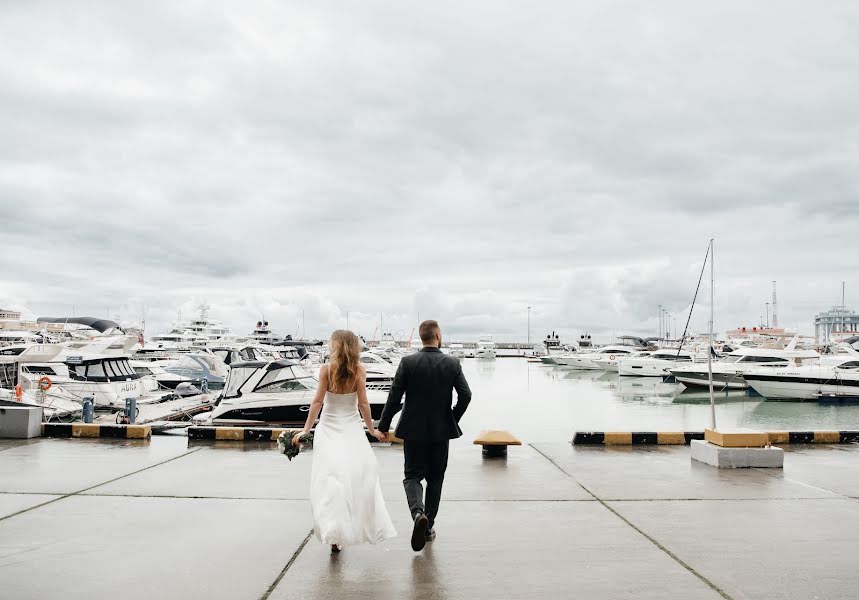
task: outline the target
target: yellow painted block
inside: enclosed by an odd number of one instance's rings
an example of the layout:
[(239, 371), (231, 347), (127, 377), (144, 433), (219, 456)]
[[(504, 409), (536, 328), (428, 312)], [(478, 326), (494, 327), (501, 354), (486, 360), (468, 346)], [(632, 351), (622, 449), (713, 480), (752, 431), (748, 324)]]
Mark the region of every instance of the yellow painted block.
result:
[(244, 441), (244, 428), (238, 427), (218, 427), (215, 432), (215, 439), (219, 440), (240, 441)]
[(766, 433), (768, 440), (770, 444), (789, 444), (789, 432), (783, 431), (776, 432), (768, 432)]
[(632, 445), (632, 432), (604, 432), (604, 445)]
[(82, 423), (72, 424), (72, 437), (79, 438), (96, 438), (100, 437), (100, 425), (96, 424)]
[(657, 443), (661, 445), (685, 445), (686, 443), (685, 432), (657, 432)]
[(763, 447), (767, 445), (768, 441), (768, 437), (766, 433), (747, 430), (715, 430), (705, 429), (705, 440), (716, 445), (724, 447)]
[(281, 433), (285, 431), (285, 429), (273, 429), (271, 435), (271, 440), (273, 441), (277, 441)]
[(128, 425), (126, 432), (126, 437), (129, 439), (143, 439), (151, 437), (151, 426), (147, 425)]
[(837, 431), (814, 431), (814, 443), (840, 443), (840, 433)]
[(498, 446), (521, 445), (521, 441), (509, 432), (501, 430), (483, 430), (473, 442), (475, 445), (490, 446)]

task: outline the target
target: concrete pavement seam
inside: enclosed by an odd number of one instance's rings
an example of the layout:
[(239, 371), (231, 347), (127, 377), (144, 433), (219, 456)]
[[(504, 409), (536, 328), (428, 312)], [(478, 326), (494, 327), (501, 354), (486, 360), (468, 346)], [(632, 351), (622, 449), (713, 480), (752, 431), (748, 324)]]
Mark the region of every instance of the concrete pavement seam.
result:
[(260, 600), (267, 600), (280, 583), (286, 574), (308, 543), (314, 532), (312, 528), (293, 555), (277, 577), (272, 583), (266, 591), (260, 598)]
[(754, 470), (774, 479), (780, 479), (794, 483), (836, 496), (834, 499), (856, 499), (848, 495), (844, 494), (805, 482), (797, 480), (782, 476), (780, 478), (777, 474), (771, 473), (772, 469), (754, 468)]
[(685, 569), (726, 600), (734, 600), (730, 595), (683, 560), (654, 538), (638, 527), (586, 487), (573, 476), (559, 465), (553, 459), (531, 444), (529, 445), (559, 470), (571, 479), (605, 508), (671, 558)]
[(201, 449), (195, 449), (137, 470), (94, 485), (77, 491), (65, 494), (40, 504), (0, 517), (1, 522), (24, 513), (28, 512), (76, 495), (81, 495), (85, 492), (96, 488), (119, 480), (184, 457)]

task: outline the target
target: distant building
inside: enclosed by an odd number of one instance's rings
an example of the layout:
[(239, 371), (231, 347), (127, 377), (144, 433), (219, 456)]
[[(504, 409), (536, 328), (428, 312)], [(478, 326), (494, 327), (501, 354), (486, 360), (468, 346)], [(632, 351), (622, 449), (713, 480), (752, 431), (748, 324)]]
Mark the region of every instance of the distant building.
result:
[(0, 320), (7, 320), (20, 321), (21, 316), (21, 312), (11, 311), (13, 310), (0, 309)]
[(839, 341), (849, 337), (859, 335), (859, 315), (845, 306), (834, 306), (828, 311), (820, 313), (815, 317), (815, 339), (817, 344), (827, 343), (831, 341)]

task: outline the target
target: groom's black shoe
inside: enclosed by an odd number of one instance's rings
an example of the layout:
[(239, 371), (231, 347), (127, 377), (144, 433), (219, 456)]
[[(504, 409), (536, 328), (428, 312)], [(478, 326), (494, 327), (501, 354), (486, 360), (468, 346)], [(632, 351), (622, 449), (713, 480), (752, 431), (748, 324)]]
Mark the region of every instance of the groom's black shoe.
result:
[(426, 530), (425, 535), (425, 542), (429, 542), (433, 541), (436, 537), (436, 531), (432, 528), (430, 528)]
[(426, 541), (426, 535), (428, 524), (428, 519), (423, 512), (418, 512), (414, 518), (414, 526), (411, 541), (411, 546), (413, 550), (417, 552), (422, 550), (424, 548)]

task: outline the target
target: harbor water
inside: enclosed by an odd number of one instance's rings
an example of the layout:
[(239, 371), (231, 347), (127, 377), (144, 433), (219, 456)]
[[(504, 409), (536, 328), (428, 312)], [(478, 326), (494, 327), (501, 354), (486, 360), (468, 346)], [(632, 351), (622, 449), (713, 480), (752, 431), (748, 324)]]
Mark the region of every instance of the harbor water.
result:
[[(659, 378), (621, 377), (615, 373), (529, 363), (522, 358), (502, 358), (495, 360), (463, 359), (463, 368), (473, 393), (473, 400), (461, 424), (466, 437), (474, 436), (484, 429), (508, 429), (525, 441), (556, 442), (571, 440), (575, 431), (701, 431), (710, 424), (709, 394), (706, 390), (687, 390), (682, 384), (665, 383)], [(733, 389), (730, 393), (716, 392), (717, 425), (721, 428), (744, 428), (768, 430), (859, 430), (859, 406), (821, 406), (814, 402), (767, 401)]]

